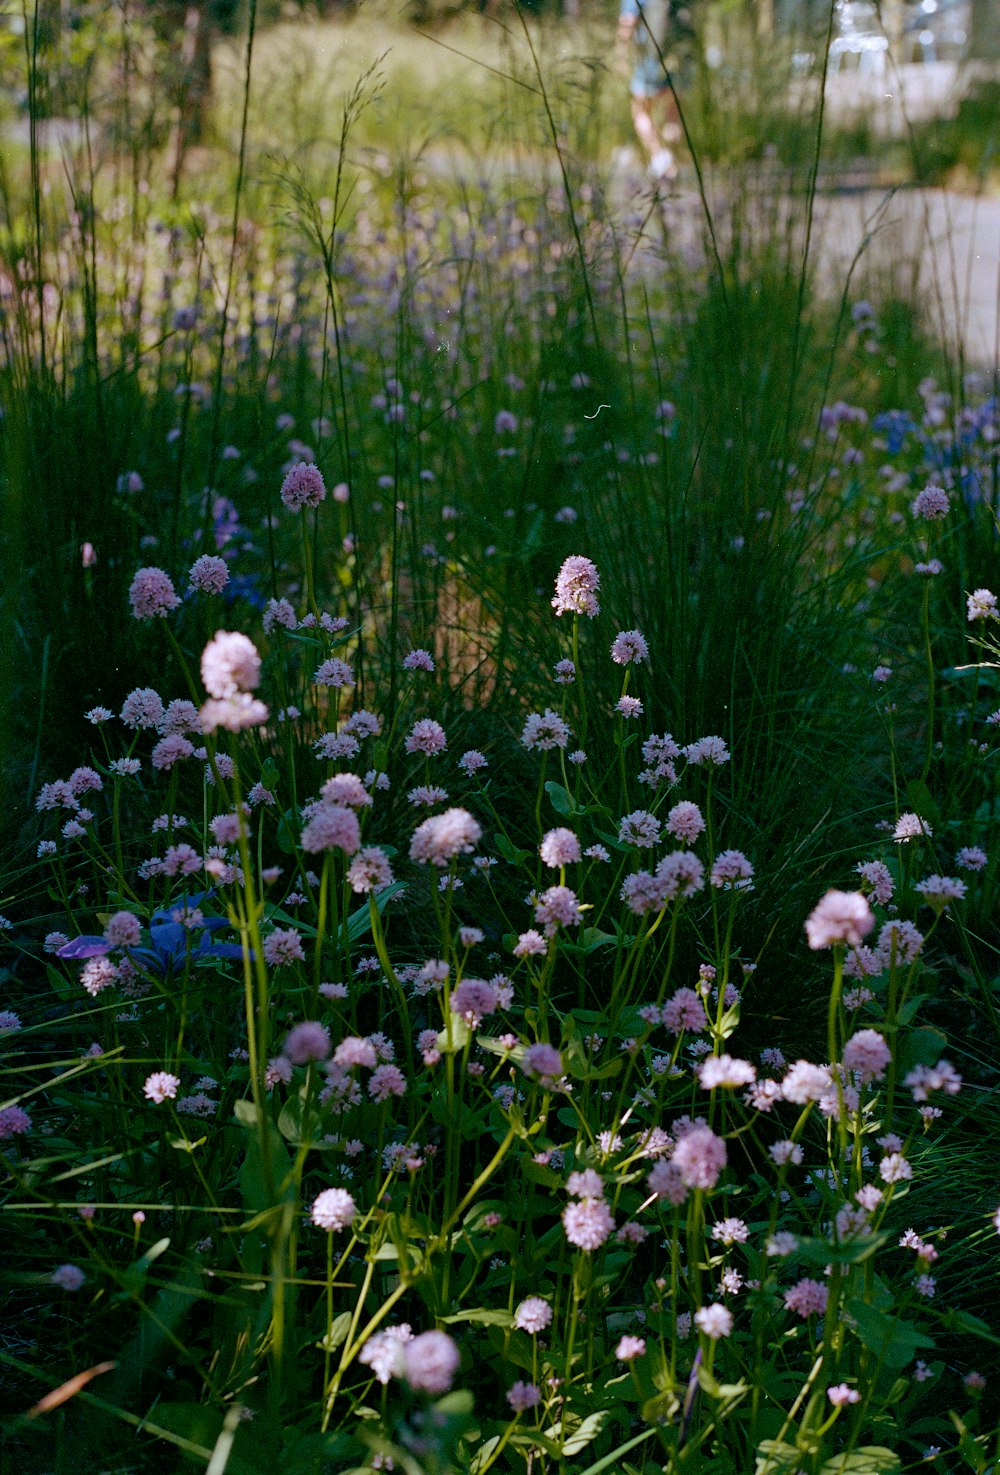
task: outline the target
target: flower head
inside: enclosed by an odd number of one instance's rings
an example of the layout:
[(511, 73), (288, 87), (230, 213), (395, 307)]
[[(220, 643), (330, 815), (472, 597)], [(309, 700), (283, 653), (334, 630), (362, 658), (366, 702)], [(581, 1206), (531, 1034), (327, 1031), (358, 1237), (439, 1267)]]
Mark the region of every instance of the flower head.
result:
[(434, 1394), (444, 1393), (450, 1388), (460, 1360), (458, 1348), (452, 1339), (446, 1333), (434, 1330), (426, 1332), (405, 1343), (403, 1350), (403, 1377), (413, 1390)]
[(280, 491), (280, 497), (284, 505), (291, 511), (297, 511), (307, 507), (317, 507), (325, 500), (326, 490), (321, 472), (314, 464), (306, 462), (298, 462), (289, 469), (284, 478)]
[(648, 660), (649, 654), (648, 644), (639, 630), (634, 629), (617, 634), (611, 648), (611, 657), (614, 662), (621, 665), (626, 665), (640, 661)]
[(144, 1083), (144, 1096), (155, 1104), (162, 1104), (166, 1099), (175, 1099), (180, 1082), (178, 1077), (168, 1072), (162, 1071), (151, 1074)]
[(328, 1232), (340, 1232), (350, 1227), (357, 1210), (354, 1199), (347, 1191), (340, 1188), (331, 1188), (321, 1192), (313, 1202), (310, 1212), (310, 1218), (313, 1224)]
[(596, 566), (586, 557), (575, 555), (567, 558), (561, 566), (555, 582), (555, 595), (551, 603), (558, 616), (568, 612), (593, 618), (599, 613), (600, 607), (596, 597), (600, 584), (600, 577)]
[(140, 621), (163, 616), (179, 606), (180, 602), (170, 578), (164, 571), (156, 567), (145, 567), (139, 569), (134, 576), (129, 591), (129, 596), (134, 617)]
[(410, 848), (410, 858), (422, 863), (429, 863), (439, 867), (445, 867), (460, 854), (471, 853), (481, 837), (481, 827), (471, 814), (463, 808), (450, 808), (440, 815), (430, 817), (418, 826), (412, 838)]
[(857, 947), (874, 925), (874, 919), (866, 898), (859, 892), (847, 893), (830, 889), (815, 908), (804, 925), (810, 949), (819, 950), (842, 941)]

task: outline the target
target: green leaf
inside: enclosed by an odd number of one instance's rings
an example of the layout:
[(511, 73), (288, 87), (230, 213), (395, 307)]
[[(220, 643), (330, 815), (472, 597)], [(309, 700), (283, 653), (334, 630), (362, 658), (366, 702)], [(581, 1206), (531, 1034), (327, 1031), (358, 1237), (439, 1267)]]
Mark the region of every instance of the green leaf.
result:
[(848, 1301), (845, 1309), (857, 1325), (858, 1334), (863, 1342), (888, 1369), (902, 1368), (923, 1349), (933, 1349), (934, 1343), (911, 1323), (890, 1315), (858, 1299)]
[(825, 1265), (829, 1263), (848, 1264), (860, 1264), (872, 1257), (891, 1237), (888, 1233), (854, 1238), (835, 1245), (824, 1239), (800, 1239), (796, 1253), (812, 1264)]
[(475, 1308), (468, 1311), (457, 1313), (441, 1318), (445, 1324), (469, 1323), (483, 1325), (509, 1326), (513, 1324), (513, 1315), (508, 1311), (499, 1309), (491, 1310), (483, 1308)]
[[(597, 1437), (611, 1416), (610, 1410), (599, 1410), (587, 1416), (572, 1433), (568, 1434), (562, 1447), (564, 1455), (571, 1456), (583, 1449)], [(547, 1438), (557, 1442), (562, 1431), (561, 1425), (555, 1425), (545, 1431)]]
[(444, 1055), (457, 1053), (464, 1049), (470, 1042), (472, 1038), (472, 1032), (466, 1020), (461, 1015), (453, 1015), (450, 1024), (450, 1040), (448, 1030), (444, 1029), (439, 1032), (436, 1039), (436, 1047), (439, 1052)]
[(909, 782), (906, 789), (907, 798), (914, 811), (923, 819), (935, 824), (940, 824), (940, 813), (939, 808), (926, 783), (918, 779)]
[(956, 1310), (945, 1313), (941, 1316), (941, 1323), (947, 1330), (955, 1332), (977, 1336), (994, 1344), (1000, 1346), (1000, 1338), (992, 1330), (987, 1322), (971, 1313), (960, 1310)]
[[(347, 932), (350, 942), (356, 942), (370, 931), (371, 925), (370, 905), (366, 904), (349, 915), (347, 923)], [(375, 904), (379, 917), (383, 915), (386, 906), (393, 897), (405, 890), (406, 882), (395, 882), (374, 893)]]
[(859, 1447), (850, 1453), (836, 1456), (824, 1462), (820, 1469), (820, 1475), (893, 1475), (902, 1468), (899, 1457), (886, 1447), (873, 1445)]
[(509, 863), (516, 866), (522, 865), (531, 858), (531, 852), (517, 848), (504, 834), (497, 832), (494, 838), (494, 846), (500, 856)]
[(74, 996), (79, 993), (79, 986), (59, 972), (53, 965), (47, 963), (46, 967), (48, 977), (54, 991), (61, 1001), (70, 1002)]
[(352, 1320), (352, 1312), (343, 1312), (333, 1319), (329, 1331), (318, 1345), (319, 1349), (331, 1353), (346, 1340)]
[(572, 817), (576, 815), (577, 809), (573, 799), (563, 785), (551, 780), (545, 783), (544, 787), (556, 812), (565, 817)]

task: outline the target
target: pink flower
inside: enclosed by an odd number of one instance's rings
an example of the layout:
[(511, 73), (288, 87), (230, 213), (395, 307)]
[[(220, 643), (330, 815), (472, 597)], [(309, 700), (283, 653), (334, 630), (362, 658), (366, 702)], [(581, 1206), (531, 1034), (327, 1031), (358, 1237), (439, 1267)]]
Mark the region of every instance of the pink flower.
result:
[(628, 720), (642, 715), (644, 711), (643, 703), (639, 699), (623, 694), (616, 703), (616, 710)]
[(132, 691), (126, 698), (119, 716), (125, 725), (135, 729), (154, 728), (158, 726), (164, 715), (163, 703), (156, 691), (150, 688), (140, 688)]
[(917, 883), (915, 888), (921, 895), (925, 903), (939, 914), (944, 911), (949, 903), (963, 899), (967, 890), (965, 882), (957, 878), (948, 877), (933, 873)]
[(688, 844), (693, 844), (707, 826), (698, 805), (688, 801), (682, 801), (672, 807), (667, 816), (666, 829), (673, 837)]
[(980, 588), (967, 597), (967, 615), (969, 623), (998, 617), (998, 607), (996, 595), (986, 588)]
[(616, 1347), (614, 1356), (621, 1361), (631, 1361), (645, 1354), (646, 1348), (646, 1340), (639, 1337), (626, 1335), (622, 1337)]
[(539, 848), (539, 853), (544, 863), (554, 869), (579, 862), (581, 858), (581, 847), (578, 839), (572, 831), (561, 826), (546, 833)]
[(263, 946), (264, 959), (270, 967), (285, 966), (297, 961), (304, 961), (305, 957), (300, 935), (295, 929), (275, 929), (264, 939)]
[(714, 1188), (727, 1161), (726, 1144), (706, 1125), (697, 1125), (684, 1133), (674, 1151), (671, 1161), (687, 1187), (708, 1190)]
[(644, 660), (648, 660), (649, 655), (648, 644), (639, 630), (635, 629), (619, 633), (616, 637), (611, 648), (611, 657), (614, 662), (621, 665), (625, 665)]
[(548, 1302), (541, 1297), (534, 1296), (524, 1299), (515, 1310), (514, 1327), (533, 1336), (544, 1330), (551, 1324), (553, 1317), (552, 1309)]
[(687, 1196), (688, 1188), (676, 1164), (672, 1160), (660, 1159), (647, 1176), (647, 1184), (651, 1193), (660, 1199), (664, 1198), (673, 1205), (677, 1206), (684, 1202)]
[(80, 981), (84, 989), (93, 997), (114, 984), (119, 976), (119, 969), (106, 957), (93, 957), (86, 962), (81, 972)]
[(634, 846), (641, 849), (654, 847), (658, 843), (661, 833), (661, 822), (646, 810), (636, 810), (625, 816), (619, 821), (618, 839), (619, 843)]
[(843, 1051), (844, 1070), (858, 1075), (862, 1084), (883, 1079), (887, 1067), (891, 1059), (891, 1052), (883, 1037), (875, 1029), (864, 1029), (856, 1032), (845, 1044)]
[(201, 672), (204, 685), (210, 696), (219, 700), (228, 700), (255, 689), (259, 681), (261, 661), (256, 648), (247, 636), (239, 632), (217, 631), (215, 636), (204, 648), (201, 659)]
[(683, 1031), (699, 1032), (707, 1028), (707, 1018), (701, 997), (695, 990), (688, 988), (681, 988), (664, 1004), (662, 1012), (662, 1022), (671, 1033), (679, 1034)]
[(85, 1282), (86, 1276), (81, 1268), (71, 1263), (67, 1263), (57, 1267), (51, 1276), (51, 1283), (66, 1291), (74, 1292), (80, 1289)]
[(689, 764), (700, 766), (704, 765), (721, 766), (730, 760), (730, 754), (726, 743), (717, 735), (711, 735), (699, 739), (682, 750)]
[(702, 1333), (713, 1341), (729, 1336), (732, 1330), (733, 1322), (733, 1315), (722, 1303), (713, 1303), (698, 1310), (694, 1317), (695, 1323)]
[(524, 724), (521, 736), (521, 744), (529, 750), (548, 751), (557, 748), (566, 749), (570, 736), (570, 729), (560, 716), (549, 708), (543, 714), (533, 713), (529, 715)]
[(287, 1035), (283, 1053), (295, 1066), (324, 1060), (330, 1055), (331, 1043), (329, 1032), (324, 1025), (315, 1021), (302, 1021), (294, 1026)]
[(717, 1057), (711, 1056), (706, 1058), (698, 1070), (700, 1083), (704, 1089), (711, 1090), (718, 1087), (733, 1088), (752, 1084), (756, 1077), (756, 1069), (750, 1062), (733, 1058), (725, 1053)]
[(604, 1196), (604, 1183), (599, 1174), (593, 1168), (571, 1173), (566, 1184), (566, 1190), (572, 1196), (582, 1198), (600, 1198)]
[(458, 767), (468, 776), (489, 765), (484, 755), (476, 750), (468, 750), (458, 761)]
[(787, 1291), (783, 1297), (786, 1308), (796, 1313), (804, 1319), (813, 1314), (823, 1314), (826, 1308), (828, 1297), (828, 1290), (826, 1285), (814, 1279), (803, 1278)]
[(512, 1385), (505, 1397), (513, 1412), (518, 1413), (539, 1405), (541, 1401), (541, 1391), (537, 1385), (519, 1380)]
[(804, 925), (810, 949), (818, 950), (842, 941), (857, 947), (874, 925), (874, 918), (866, 898), (859, 892), (847, 893), (830, 889), (815, 908)]
[(857, 870), (866, 886), (870, 891), (877, 903), (885, 906), (894, 894), (894, 883), (892, 875), (888, 868), (882, 861), (859, 863)]
[(547, 943), (544, 937), (535, 929), (529, 929), (520, 935), (517, 942), (513, 949), (514, 955), (520, 958), (544, 955), (547, 951)]
[(405, 1344), (413, 1339), (410, 1325), (405, 1323), (397, 1326), (389, 1327), (369, 1338), (358, 1355), (359, 1362), (370, 1367), (374, 1376), (383, 1386), (388, 1384), (392, 1376), (403, 1376), (403, 1355)]
[(360, 830), (358, 818), (355, 811), (342, 805), (322, 803), (316, 807), (302, 831), (301, 840), (303, 850), (309, 853), (317, 853), (338, 848), (348, 855), (353, 855), (360, 849)]
[(421, 753), (427, 756), (433, 756), (447, 749), (447, 739), (445, 731), (437, 721), (428, 718), (416, 722), (403, 743), (407, 753)]
[(477, 979), (463, 979), (453, 990), (450, 999), (450, 1012), (465, 1018), (471, 1028), (477, 1028), (483, 1017), (493, 1014), (497, 1010), (498, 1001), (496, 992), (492, 985)]
[(576, 895), (570, 888), (563, 886), (554, 886), (547, 889), (535, 903), (535, 919), (543, 929), (547, 937), (552, 937), (560, 926), (576, 926), (581, 922), (582, 916)]
[(615, 1229), (614, 1220), (610, 1209), (604, 1199), (581, 1199), (567, 1205), (562, 1214), (562, 1220), (567, 1241), (587, 1252), (592, 1252), (601, 1246)]
[(412, 1389), (431, 1394), (446, 1393), (451, 1386), (461, 1358), (456, 1343), (445, 1333), (437, 1330), (424, 1333), (405, 1343), (403, 1350), (403, 1377)]
[(140, 941), (141, 929), (139, 921), (132, 913), (125, 911), (119, 911), (112, 915), (105, 928), (105, 936), (108, 942), (117, 947), (137, 947)]
[(600, 577), (595, 565), (586, 557), (575, 555), (567, 558), (562, 565), (555, 581), (555, 595), (551, 603), (557, 614), (571, 613), (593, 618), (599, 613), (600, 606), (595, 596), (600, 586)]
[(367, 894), (381, 889), (393, 883), (393, 876), (389, 861), (384, 852), (377, 846), (368, 846), (360, 850), (351, 862), (347, 872), (347, 880), (355, 893)]
[(354, 672), (348, 663), (338, 658), (329, 658), (320, 664), (314, 675), (313, 680), (315, 684), (337, 689), (354, 686)]
[(912, 503), (910, 509), (913, 516), (927, 520), (940, 520), (946, 517), (950, 508), (950, 502), (947, 492), (942, 488), (934, 485), (930, 485), (919, 493)]
[(144, 1083), (144, 1095), (155, 1104), (162, 1104), (166, 1099), (175, 1099), (180, 1082), (178, 1077), (168, 1072), (162, 1071), (151, 1074)]
[(545, 1086), (551, 1086), (561, 1077), (563, 1072), (560, 1051), (550, 1044), (539, 1042), (527, 1047), (521, 1061), (521, 1068), (525, 1075), (538, 1080)]
[(861, 1394), (859, 1390), (851, 1387), (845, 1383), (832, 1386), (827, 1389), (827, 1396), (832, 1406), (838, 1408), (857, 1403), (861, 1401)]
[(461, 808), (451, 808), (440, 815), (430, 817), (419, 825), (413, 835), (410, 847), (410, 858), (419, 862), (444, 867), (459, 855), (471, 852), (481, 837), (481, 827), (469, 812)]
[(169, 771), (176, 763), (194, 755), (194, 747), (188, 739), (179, 733), (172, 733), (160, 739), (153, 748), (151, 758), (153, 768), (159, 771)]
[(980, 871), (985, 868), (988, 863), (988, 857), (985, 851), (979, 847), (964, 847), (956, 853), (955, 862), (959, 868), (974, 871)]
[(143, 620), (159, 617), (165, 617), (167, 613), (178, 607), (181, 601), (176, 594), (170, 577), (161, 569), (154, 567), (144, 567), (137, 571), (130, 586), (129, 595), (134, 618)]
[(921, 835), (929, 837), (933, 834), (930, 824), (914, 812), (904, 812), (898, 818), (893, 833), (893, 839), (904, 843)]
[(699, 859), (691, 852), (677, 851), (669, 854), (661, 859), (655, 871), (655, 877), (663, 885), (666, 899), (686, 898), (695, 894), (703, 888), (705, 878), (704, 867)]
[(200, 592), (219, 595), (228, 583), (230, 576), (228, 566), (223, 558), (206, 554), (199, 557), (192, 565), (189, 571), (189, 577), (193, 588)]
[(0, 1108), (0, 1140), (5, 1140), (17, 1135), (24, 1135), (31, 1129), (32, 1120), (27, 1112), (16, 1104)]
[(404, 670), (420, 670), (431, 673), (435, 671), (435, 663), (429, 651), (422, 648), (416, 648), (408, 653), (402, 662)]
[(289, 469), (284, 478), (280, 491), (280, 498), (288, 510), (297, 511), (307, 507), (317, 507), (325, 500), (326, 490), (322, 475), (318, 468), (312, 463), (298, 462)]
[(804, 1060), (799, 1060), (789, 1069), (781, 1085), (781, 1093), (784, 1099), (796, 1104), (803, 1105), (810, 1101), (818, 1101), (832, 1089), (833, 1085), (832, 1077), (826, 1067), (814, 1065)]
[(313, 1202), (310, 1213), (311, 1223), (328, 1232), (340, 1232), (350, 1227), (357, 1211), (355, 1201), (347, 1191), (340, 1188), (331, 1188), (321, 1192)]
[(406, 1090), (406, 1080), (399, 1067), (393, 1064), (385, 1064), (379, 1066), (373, 1071), (368, 1083), (368, 1092), (374, 1102), (386, 1102), (390, 1096), (400, 1097), (404, 1095)]
[(731, 849), (720, 852), (716, 857), (711, 868), (710, 879), (711, 885), (718, 889), (732, 887), (745, 888), (753, 877), (753, 866), (741, 851)]

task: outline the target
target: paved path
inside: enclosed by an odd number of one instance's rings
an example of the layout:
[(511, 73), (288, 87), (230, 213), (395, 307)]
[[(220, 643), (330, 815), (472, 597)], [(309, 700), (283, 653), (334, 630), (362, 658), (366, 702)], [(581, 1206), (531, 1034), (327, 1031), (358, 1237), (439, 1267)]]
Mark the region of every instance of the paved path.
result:
[[(1000, 370), (1000, 199), (959, 195), (940, 190), (862, 188), (818, 193), (816, 201), (811, 249), (818, 289), (838, 298), (851, 272), (850, 301), (868, 296), (875, 306), (893, 292), (920, 303), (927, 326), (940, 338), (953, 359), (961, 354), (969, 367)], [(804, 238), (804, 200), (775, 198), (767, 189), (758, 191), (756, 206), (748, 210), (752, 229), (787, 237), (791, 232), (800, 244)], [(672, 240), (683, 251), (698, 251), (704, 235), (704, 210), (698, 194), (683, 189), (665, 210)], [(650, 194), (633, 165), (617, 162), (612, 190), (616, 207), (638, 207)], [(653, 270), (662, 235), (651, 226), (644, 249), (636, 253), (634, 270)], [(713, 216), (724, 239), (730, 214), (723, 187), (712, 201)]]

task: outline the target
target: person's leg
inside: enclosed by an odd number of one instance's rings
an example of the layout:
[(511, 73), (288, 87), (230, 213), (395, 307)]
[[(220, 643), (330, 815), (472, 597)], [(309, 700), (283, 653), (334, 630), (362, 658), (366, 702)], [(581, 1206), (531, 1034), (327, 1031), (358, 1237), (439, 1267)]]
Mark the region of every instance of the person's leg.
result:
[(632, 93), (631, 98), (632, 117), (636, 134), (648, 157), (650, 174), (657, 180), (672, 181), (678, 172), (673, 149), (683, 136), (673, 95), (669, 89), (648, 95)]
[(637, 138), (650, 159), (662, 147), (661, 140), (652, 116), (651, 104), (653, 99), (647, 96), (633, 93), (630, 98), (633, 123)]

